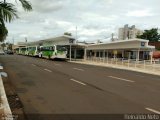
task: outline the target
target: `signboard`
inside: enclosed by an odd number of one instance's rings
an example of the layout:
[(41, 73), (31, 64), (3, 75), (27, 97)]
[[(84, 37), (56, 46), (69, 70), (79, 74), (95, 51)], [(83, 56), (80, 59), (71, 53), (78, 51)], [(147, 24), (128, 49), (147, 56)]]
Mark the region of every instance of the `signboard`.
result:
[(115, 51), (114, 49), (113, 54), (117, 54), (118, 53), (116, 49)]
[(145, 46), (145, 42), (141, 42), (141, 46), (144, 47)]
[(69, 39), (69, 43), (73, 43), (75, 39)]

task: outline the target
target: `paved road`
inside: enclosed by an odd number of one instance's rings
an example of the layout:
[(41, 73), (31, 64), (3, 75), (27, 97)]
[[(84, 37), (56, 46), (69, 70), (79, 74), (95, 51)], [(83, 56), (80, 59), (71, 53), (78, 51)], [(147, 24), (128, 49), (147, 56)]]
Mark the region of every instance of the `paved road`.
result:
[(10, 79), (18, 94), (23, 103), (26, 114), (91, 114), (110, 114), (139, 113), (160, 113), (160, 77), (131, 71), (121, 70), (110, 68), (101, 67), (86, 65), (77, 64), (65, 62), (61, 62), (24, 56), (16, 55), (7, 55), (3, 56), (0, 56), (0, 63), (3, 64), (6, 71), (9, 75), (9, 79)]

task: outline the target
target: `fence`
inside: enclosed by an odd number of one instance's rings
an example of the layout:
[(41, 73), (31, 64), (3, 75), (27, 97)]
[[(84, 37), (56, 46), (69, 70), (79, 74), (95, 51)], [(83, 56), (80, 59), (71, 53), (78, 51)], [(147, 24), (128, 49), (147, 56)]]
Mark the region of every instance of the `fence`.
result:
[(139, 69), (143, 70), (141, 69), (148, 71), (148, 70), (153, 72), (156, 71), (154, 72), (159, 72), (160, 75), (160, 59), (151, 61), (152, 60), (141, 60), (137, 61), (136, 59), (131, 59), (115, 58), (108, 58), (92, 57), (87, 57), (86, 60), (86, 62), (99, 64), (110, 65), (120, 67), (125, 67), (130, 68)]

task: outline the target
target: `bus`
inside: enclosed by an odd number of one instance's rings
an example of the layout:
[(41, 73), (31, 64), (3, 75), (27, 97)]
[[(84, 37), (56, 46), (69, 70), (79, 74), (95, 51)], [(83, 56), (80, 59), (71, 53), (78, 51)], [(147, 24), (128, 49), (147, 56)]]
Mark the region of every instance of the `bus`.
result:
[(16, 54), (20, 54), (20, 48), (18, 47), (19, 48), (15, 48), (14, 51)]
[(42, 57), (50, 59), (66, 59), (67, 51), (66, 47), (61, 45), (54, 45), (50, 46), (41, 46), (40, 48), (39, 57)]
[(27, 49), (27, 55), (32, 56), (39, 56), (39, 50), (40, 46), (28, 46)]
[(19, 50), (19, 54), (26, 55), (28, 55), (28, 48), (26, 47), (20, 47)]

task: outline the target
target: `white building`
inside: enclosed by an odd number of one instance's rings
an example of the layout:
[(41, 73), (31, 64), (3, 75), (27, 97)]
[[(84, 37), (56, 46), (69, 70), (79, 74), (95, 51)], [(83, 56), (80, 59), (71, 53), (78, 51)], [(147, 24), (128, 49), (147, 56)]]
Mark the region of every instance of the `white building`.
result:
[(130, 28), (127, 23), (123, 28), (119, 28), (118, 36), (119, 40), (124, 40), (131, 39), (135, 39), (137, 35), (139, 35), (143, 34), (143, 31), (136, 28), (135, 25), (132, 25)]
[(93, 43), (88, 44), (85, 42), (80, 43), (76, 43), (74, 38), (70, 36), (62, 36), (41, 40), (39, 41), (26, 43), (26, 46), (37, 46), (44, 45), (65, 45), (68, 51), (68, 58), (70, 55), (70, 44), (71, 46), (71, 54), (72, 58), (85, 58), (89, 57), (100, 58), (111, 58), (115, 57), (117, 58), (132, 59), (136, 59), (137, 61), (147, 59), (147, 61), (150, 57), (150, 52), (152, 52), (156, 49), (154, 48), (156, 47), (148, 45), (149, 40), (137, 39), (121, 40), (113, 41), (106, 43)]
[(85, 57), (91, 57), (108, 58), (112, 58), (114, 57), (119, 58), (132, 59), (136, 59), (137, 61), (147, 59), (151, 58), (150, 57), (150, 52), (152, 52), (156, 49), (154, 48), (156, 47), (148, 45), (149, 40), (137, 39), (131, 39), (129, 40), (124, 40), (114, 41), (106, 43), (96, 44), (87, 46), (85, 52)]

